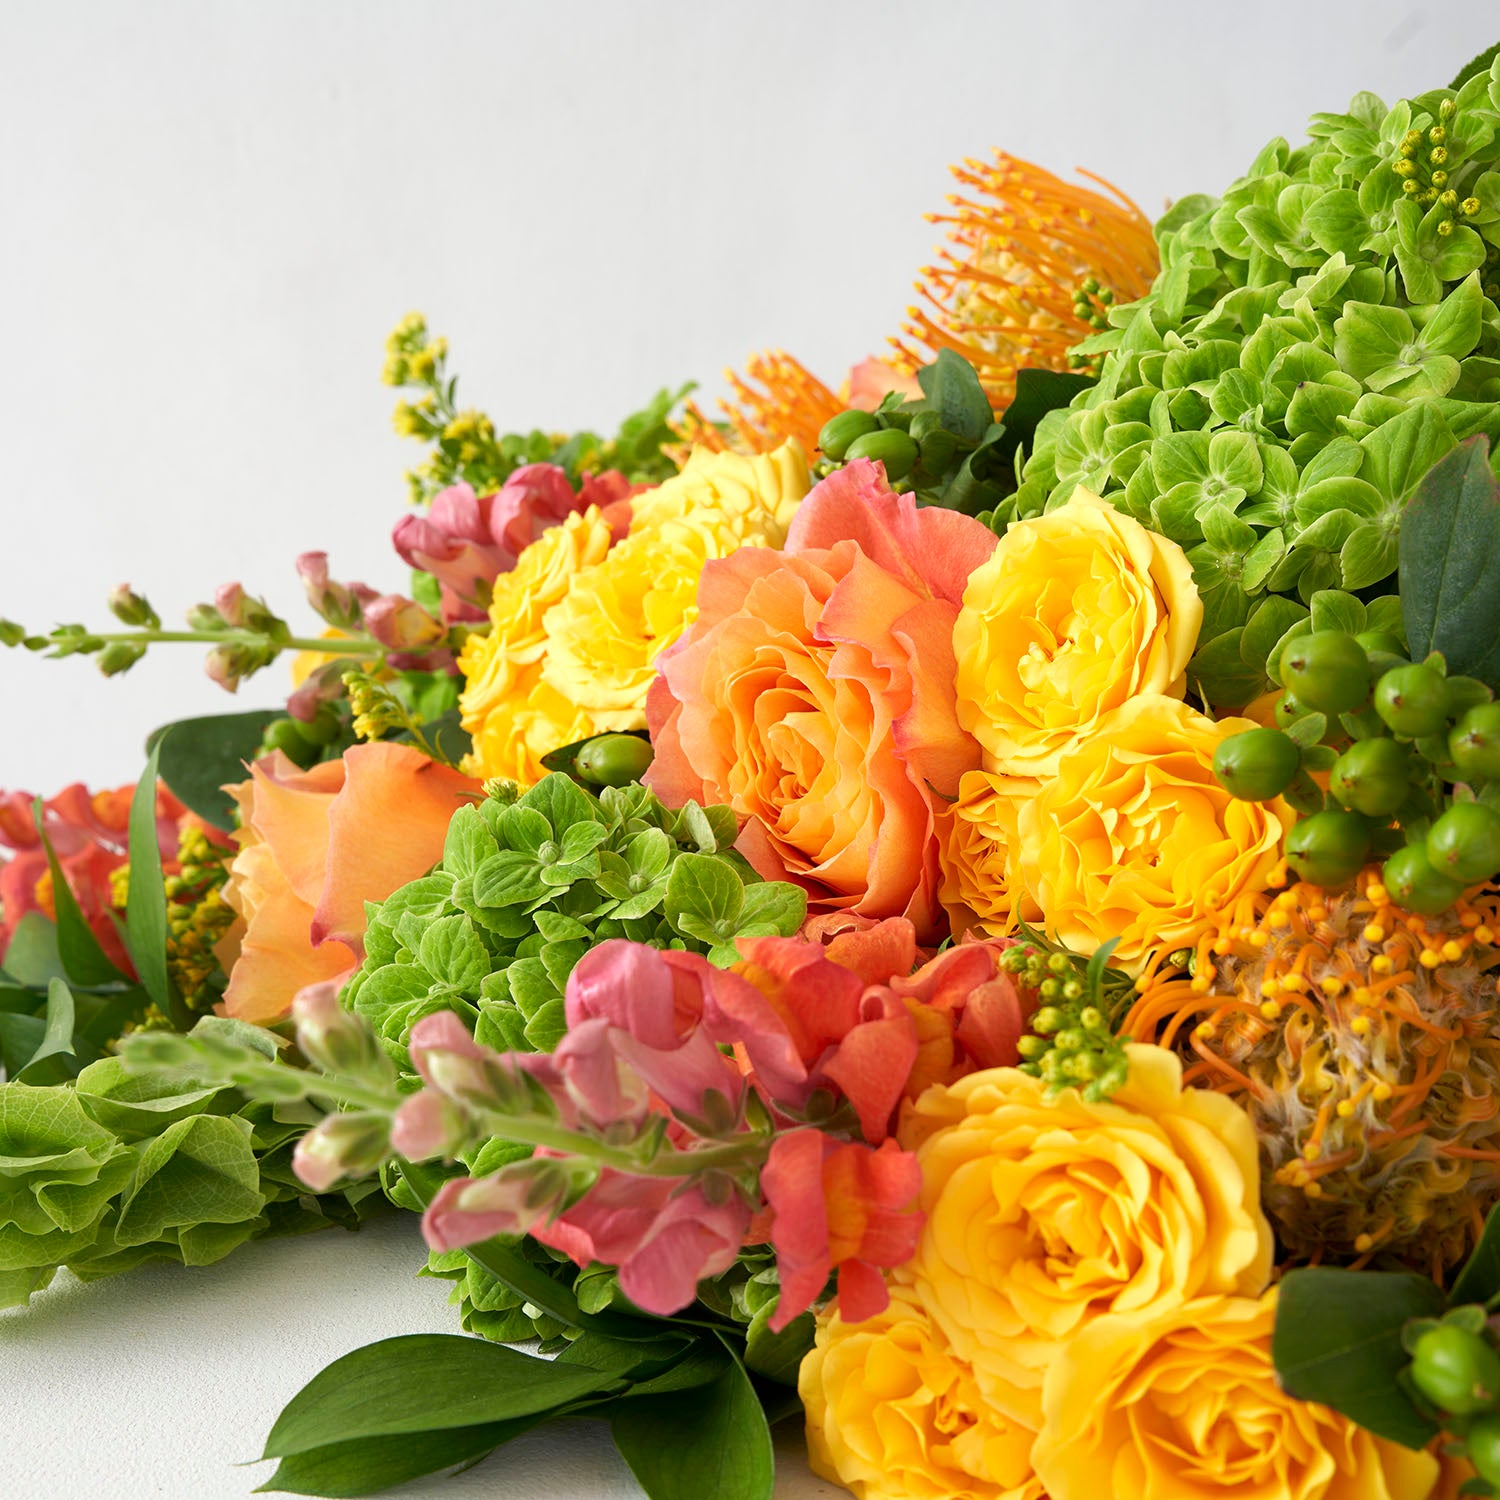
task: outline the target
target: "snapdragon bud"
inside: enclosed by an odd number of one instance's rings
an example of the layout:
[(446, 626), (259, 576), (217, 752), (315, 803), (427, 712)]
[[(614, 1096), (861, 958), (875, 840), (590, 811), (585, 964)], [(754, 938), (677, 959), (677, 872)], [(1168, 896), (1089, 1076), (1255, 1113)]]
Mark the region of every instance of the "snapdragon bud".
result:
[(128, 626), (155, 629), (160, 628), (160, 618), (146, 599), (134, 592), (128, 584), (121, 583), (108, 596), (108, 607), (115, 617)]
[(292, 1165), (297, 1177), (315, 1192), (326, 1192), (341, 1179), (362, 1177), (373, 1173), (391, 1154), (390, 1120), (385, 1114), (371, 1111), (353, 1111), (329, 1116), (300, 1139), (294, 1152)]
[(325, 981), (304, 987), (293, 1000), (292, 1014), (297, 1030), (298, 1046), (307, 1058), (327, 1073), (394, 1087), (395, 1077), (393, 1065), (383, 1051), (375, 1033), (365, 1020), (344, 1009), (338, 1001), (338, 983)]
[(146, 646), (140, 642), (114, 641), (105, 644), (96, 659), (96, 664), (103, 675), (110, 677), (126, 672), (146, 654)]

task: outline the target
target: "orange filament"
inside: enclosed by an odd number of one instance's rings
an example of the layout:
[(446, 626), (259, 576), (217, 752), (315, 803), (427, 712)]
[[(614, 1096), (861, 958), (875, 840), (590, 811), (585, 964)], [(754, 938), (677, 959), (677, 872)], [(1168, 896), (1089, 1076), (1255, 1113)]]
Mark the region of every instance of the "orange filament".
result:
[(893, 337), (898, 362), (909, 372), (930, 361), (943, 348), (952, 349), (973, 364), (993, 402), (1005, 406), (1012, 395), (1018, 367), (1068, 368), (1071, 348), (1103, 325), (1108, 306), (1144, 296), (1160, 266), (1149, 219), (1123, 193), (1097, 176), (1080, 170), (1080, 175), (1106, 189), (1114, 198), (1066, 181), (1037, 166), (997, 151), (993, 163), (969, 158), (951, 171), (971, 196), (950, 195), (948, 213), (929, 215), (929, 221), (946, 227), (947, 243), (938, 250), (939, 264), (924, 268), (917, 289), (926, 305), (910, 307), (904, 332), (919, 348)]

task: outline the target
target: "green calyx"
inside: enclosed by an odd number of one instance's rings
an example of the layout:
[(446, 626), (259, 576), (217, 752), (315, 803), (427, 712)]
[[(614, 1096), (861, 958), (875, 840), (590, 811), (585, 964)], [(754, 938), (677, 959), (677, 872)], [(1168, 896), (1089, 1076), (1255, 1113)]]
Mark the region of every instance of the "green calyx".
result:
[(995, 526), (1057, 506), (1082, 484), (1186, 548), (1206, 610), (1191, 675), (1210, 702), (1225, 707), (1246, 703), (1265, 687), (1265, 651), (1320, 591), (1348, 590), (1368, 599), (1393, 592), (1402, 509), (1424, 473), (1458, 443), (1477, 433), (1500, 436), (1500, 59), (1453, 89), (1436, 90), (1388, 108), (1372, 94), (1358, 94), (1345, 113), (1314, 115), (1306, 145), (1273, 141), (1221, 198), (1186, 197), (1158, 223), (1162, 271), (1146, 298), (1108, 310), (1109, 326), (1077, 346), (1080, 357), (1102, 356), (1098, 383), (1040, 422), (1018, 492), (995, 513)]

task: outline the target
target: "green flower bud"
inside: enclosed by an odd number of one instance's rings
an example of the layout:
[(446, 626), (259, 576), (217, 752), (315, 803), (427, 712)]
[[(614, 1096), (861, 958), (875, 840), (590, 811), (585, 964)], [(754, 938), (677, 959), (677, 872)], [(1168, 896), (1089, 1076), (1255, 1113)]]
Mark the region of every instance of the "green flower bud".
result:
[(918, 448), (907, 433), (892, 428), (864, 434), (848, 445), (845, 455), (849, 460), (862, 458), (882, 462), (888, 480), (893, 483), (905, 477), (917, 463)]
[(652, 763), (653, 751), (649, 741), (641, 736), (625, 733), (610, 733), (593, 738), (580, 749), (574, 762), (579, 778), (594, 785), (619, 787), (640, 780)]

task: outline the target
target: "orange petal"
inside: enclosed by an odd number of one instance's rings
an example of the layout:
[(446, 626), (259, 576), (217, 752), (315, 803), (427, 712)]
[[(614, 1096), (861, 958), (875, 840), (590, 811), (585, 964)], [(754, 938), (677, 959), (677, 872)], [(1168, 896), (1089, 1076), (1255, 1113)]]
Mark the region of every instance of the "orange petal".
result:
[(480, 794), (480, 784), (404, 745), (382, 742), (355, 746), (344, 754), (345, 781), (329, 812), (324, 882), (311, 925), (314, 945), (333, 939), (362, 954), (366, 901), (381, 901), (401, 886), (423, 875), (441, 856), (449, 821), (468, 796)]

